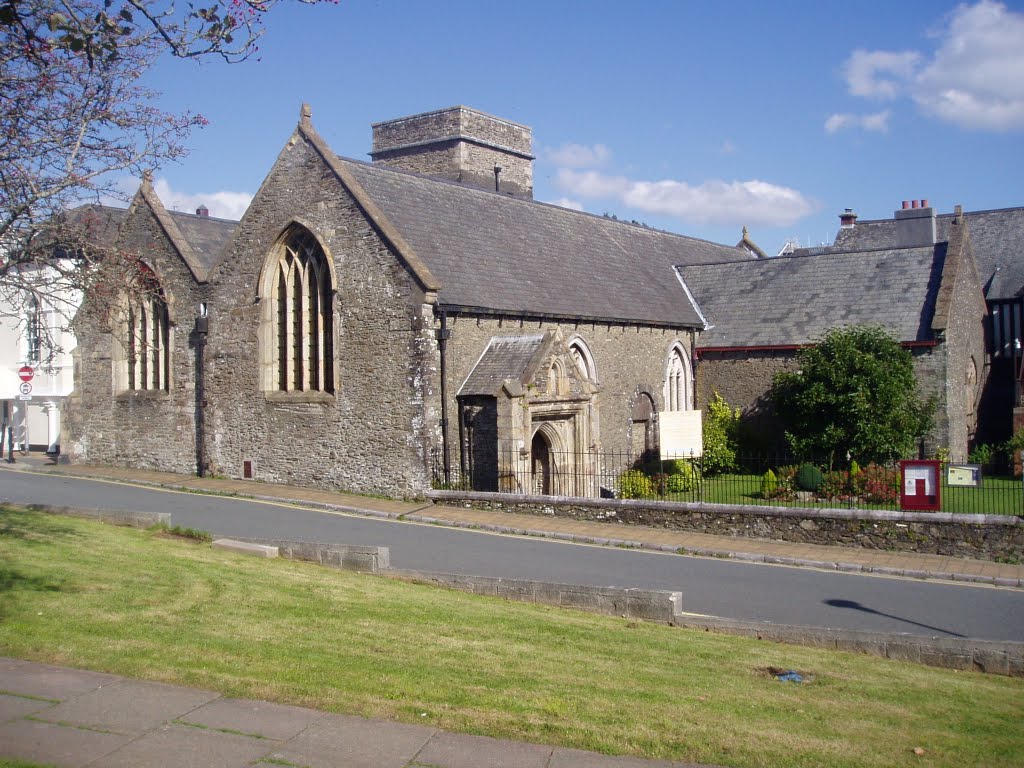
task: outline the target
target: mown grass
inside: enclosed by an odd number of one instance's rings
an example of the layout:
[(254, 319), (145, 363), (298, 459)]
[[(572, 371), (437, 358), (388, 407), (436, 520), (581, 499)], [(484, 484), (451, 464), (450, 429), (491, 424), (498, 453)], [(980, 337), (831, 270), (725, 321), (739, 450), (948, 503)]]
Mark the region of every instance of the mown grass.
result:
[[(863, 656), (786, 646), (473, 596), (370, 576), (342, 573), (296, 562), (259, 560), (211, 549), (205, 543), (0, 507), (0, 654), (218, 690), (226, 695), (266, 699), (339, 712), (425, 724), (456, 731), (569, 746), (596, 751), (735, 766), (1019, 766), (1024, 752), (1024, 681), (975, 673), (957, 673)], [(800, 670), (815, 677), (811, 684), (780, 683), (764, 671), (769, 666)]]
[[(1024, 515), (1024, 491), (1021, 481), (1009, 477), (984, 477), (981, 487), (959, 487), (943, 484), (941, 490), (941, 511), (953, 513)], [(847, 500), (825, 501), (819, 499), (803, 500), (763, 499), (760, 494), (761, 475), (734, 473), (703, 477), (699, 491), (665, 496), (666, 501), (701, 501), (709, 503), (752, 505), (768, 505), (798, 507), (849, 506)], [(898, 498), (895, 502), (880, 504), (857, 500), (854, 506), (865, 509), (899, 509)]]

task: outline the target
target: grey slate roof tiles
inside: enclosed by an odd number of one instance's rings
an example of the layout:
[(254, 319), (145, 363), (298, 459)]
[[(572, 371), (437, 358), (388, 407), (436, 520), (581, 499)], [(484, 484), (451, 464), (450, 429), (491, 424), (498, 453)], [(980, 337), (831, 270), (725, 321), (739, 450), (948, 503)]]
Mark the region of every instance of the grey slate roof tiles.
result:
[[(978, 269), (978, 276), (989, 300), (1008, 299), (1024, 293), (1024, 208), (1018, 207), (964, 213)], [(855, 227), (838, 230), (834, 245), (844, 250), (865, 250), (890, 247), (896, 244), (896, 219), (857, 221)], [(936, 215), (937, 240), (942, 241), (948, 240), (949, 226), (955, 214)]]
[(901, 341), (931, 341), (930, 327), (946, 249), (945, 243), (930, 247), (854, 252), (834, 251), (817, 255), (787, 256), (742, 263), (684, 266), (679, 270), (712, 327), (700, 335), (697, 348), (782, 346), (803, 345), (819, 341), (830, 328), (855, 324), (882, 325)]
[(236, 221), (174, 211), (168, 211), (182, 235), (188, 242), (196, 256), (208, 273), (218, 264), (237, 225)]
[(479, 360), (469, 374), (458, 392), (458, 396), (471, 395), (495, 396), (506, 380), (520, 381), (531, 361), (540, 349), (544, 339), (543, 333), (519, 336), (503, 337), (493, 337)]
[(643, 322), (675, 326), (702, 326), (701, 320), (672, 271), (674, 265), (753, 259), (744, 250), (477, 189), (350, 160), (342, 159), (361, 185), (441, 283), (440, 300), (445, 305), (512, 314)]

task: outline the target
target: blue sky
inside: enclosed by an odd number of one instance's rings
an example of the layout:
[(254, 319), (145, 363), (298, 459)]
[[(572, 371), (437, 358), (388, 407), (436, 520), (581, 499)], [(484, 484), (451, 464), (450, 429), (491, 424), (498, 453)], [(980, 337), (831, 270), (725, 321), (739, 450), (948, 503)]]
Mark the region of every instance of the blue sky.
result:
[(1024, 206), (1024, 3), (919, 1), (797, 2), (538, 0), (498, 3), (481, 0), (340, 0), (340, 4), (306, 7), (286, 3), (269, 14), (259, 60), (233, 65), (162, 60), (149, 76), (167, 110), (197, 110), (211, 124), (191, 137), (191, 156), (157, 173), (157, 190), (168, 207), (189, 211), (204, 202), (213, 214), (238, 219), (294, 128), (302, 102), (311, 103), (315, 127), (339, 155), (366, 160), (371, 142), (370, 123), (461, 104), (533, 127), (535, 198), (732, 245), (745, 225), (763, 250), (774, 255), (790, 237), (807, 246), (832, 240), (843, 208), (851, 207), (864, 219), (888, 218), (903, 200), (928, 199), (940, 212)]

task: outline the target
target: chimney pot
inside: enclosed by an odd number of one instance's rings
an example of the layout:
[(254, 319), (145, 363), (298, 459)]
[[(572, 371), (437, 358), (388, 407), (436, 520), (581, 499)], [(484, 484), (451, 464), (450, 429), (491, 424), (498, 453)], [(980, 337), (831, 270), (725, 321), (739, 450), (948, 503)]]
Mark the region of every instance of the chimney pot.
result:
[(902, 202), (902, 209), (905, 210), (910, 209), (910, 201), (906, 200), (905, 200), (903, 201)]
[(928, 199), (923, 199), (921, 202), (921, 206), (922, 208), (926, 208), (930, 207)]
[(199, 216), (208, 217), (209, 215), (209, 209), (204, 205), (202, 205), (196, 209), (195, 213)]

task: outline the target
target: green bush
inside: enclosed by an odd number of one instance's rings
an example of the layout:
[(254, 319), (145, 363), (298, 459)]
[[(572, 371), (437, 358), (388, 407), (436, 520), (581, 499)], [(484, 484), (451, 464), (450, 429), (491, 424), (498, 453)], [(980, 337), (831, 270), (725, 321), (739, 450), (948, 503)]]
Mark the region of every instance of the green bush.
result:
[(696, 489), (699, 481), (699, 474), (693, 463), (687, 460), (677, 460), (665, 462), (665, 469), (666, 475), (665, 486), (667, 493), (689, 493)]
[(824, 473), (822, 482), (817, 491), (817, 495), (823, 498), (830, 499), (841, 499), (850, 496), (852, 492), (851, 483), (851, 473), (844, 471), (833, 471)]
[(702, 466), (705, 474), (712, 475), (734, 471), (737, 467), (737, 439), (740, 421), (740, 410), (731, 408), (727, 402), (716, 392), (703, 411), (702, 426), (703, 450)]
[(824, 477), (822, 471), (811, 463), (804, 463), (799, 468), (795, 477), (795, 485), (801, 490), (815, 492), (819, 489), (824, 481)]
[(762, 476), (760, 484), (760, 494), (761, 498), (766, 499), (773, 498), (776, 494), (778, 490), (778, 479), (774, 472), (769, 468)]
[(650, 478), (638, 469), (630, 469), (619, 476), (617, 483), (619, 497), (625, 499), (649, 498), (655, 496), (655, 488)]
[(860, 474), (862, 470), (855, 458), (851, 463), (849, 471), (849, 477), (853, 478)]
[(983, 443), (975, 446), (973, 450), (969, 453), (968, 460), (971, 463), (986, 465), (992, 464), (997, 461), (997, 457), (1000, 451), (999, 447), (987, 443)]

